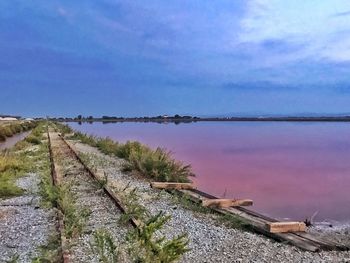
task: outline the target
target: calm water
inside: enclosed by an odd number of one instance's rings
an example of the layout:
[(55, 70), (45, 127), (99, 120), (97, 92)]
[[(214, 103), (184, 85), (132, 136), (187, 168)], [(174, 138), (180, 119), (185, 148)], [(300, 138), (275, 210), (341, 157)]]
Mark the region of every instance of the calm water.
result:
[(10, 148), (15, 145), (18, 141), (22, 140), (30, 133), (28, 130), (27, 132), (23, 132), (19, 134), (16, 134), (11, 137), (7, 138), (5, 142), (0, 142), (0, 150), (2, 150)]
[(189, 124), (125, 123), (107, 124), (97, 123), (80, 125), (76, 123), (69, 124), (74, 128), (87, 133), (105, 137), (109, 137), (122, 142), (129, 140), (137, 140), (153, 147), (161, 146), (171, 150), (176, 158), (192, 165), (193, 169), (197, 176), (195, 181), (199, 189), (221, 197), (242, 198), (250, 198), (254, 200), (254, 205), (252, 209), (277, 218), (303, 220), (318, 210), (317, 220), (327, 220), (350, 221), (350, 123), (336, 123), (258, 122), (201, 122)]

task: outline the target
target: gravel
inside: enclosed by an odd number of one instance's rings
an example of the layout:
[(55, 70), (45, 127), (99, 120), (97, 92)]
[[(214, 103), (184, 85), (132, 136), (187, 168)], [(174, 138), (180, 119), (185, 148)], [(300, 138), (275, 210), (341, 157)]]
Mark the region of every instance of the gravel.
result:
[(27, 192), (22, 196), (6, 199), (0, 199), (0, 262), (7, 262), (10, 260), (18, 257), (17, 262), (31, 262), (31, 259), (39, 255), (39, 247), (47, 244), (50, 235), (56, 231), (55, 228), (56, 219), (54, 210), (44, 209), (40, 207), (40, 197), (38, 194), (38, 184), (40, 180), (38, 176), (33, 173), (18, 179), (16, 184)]
[[(167, 215), (171, 215), (171, 219), (162, 232), (168, 238), (170, 238), (187, 232), (190, 243), (188, 247), (192, 250), (186, 253), (180, 262), (350, 262), (350, 252), (328, 251), (322, 251), (318, 253), (308, 252), (286, 244), (276, 242), (262, 236), (237, 229), (229, 228), (222, 225), (218, 225), (213, 215), (195, 212), (184, 208), (180, 205), (175, 204), (172, 195), (165, 192), (161, 192), (150, 188), (149, 183), (141, 178), (123, 173), (120, 170), (122, 160), (105, 155), (99, 152), (94, 148), (77, 142), (71, 141), (79, 152), (90, 154), (90, 158), (89, 162), (99, 169), (104, 169), (108, 176), (109, 180), (120, 187), (124, 187), (129, 184), (133, 187), (137, 188), (138, 192), (141, 197), (139, 201), (142, 204), (151, 212), (155, 214), (160, 211), (165, 211)], [(350, 240), (347, 230), (337, 232), (331, 230), (325, 231), (313, 227), (310, 231), (339, 240), (348, 245)]]

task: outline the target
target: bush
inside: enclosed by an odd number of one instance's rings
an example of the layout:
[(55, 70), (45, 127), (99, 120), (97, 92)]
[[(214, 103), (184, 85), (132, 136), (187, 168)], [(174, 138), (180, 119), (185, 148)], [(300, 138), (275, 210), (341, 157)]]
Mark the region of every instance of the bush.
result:
[(0, 129), (0, 133), (7, 137), (10, 137), (14, 135), (12, 134), (14, 134), (12, 130), (9, 126), (4, 126), (6, 127), (1, 127)]
[(109, 155), (112, 154), (116, 154), (118, 150), (118, 144), (113, 141), (112, 139), (108, 138), (99, 138), (101, 139), (97, 139), (97, 141), (96, 145), (99, 150), (104, 153)]
[(173, 182), (189, 182), (188, 176), (193, 176), (190, 165), (184, 165), (180, 162), (176, 161), (170, 157), (170, 153), (160, 148), (158, 148), (154, 151), (147, 147), (142, 147), (137, 149), (133, 149), (130, 153), (128, 160), (128, 163), (124, 165), (124, 170), (135, 171), (146, 177), (153, 178), (158, 181)]
[(25, 140), (30, 143), (33, 144), (37, 145), (41, 144), (41, 140), (38, 138), (32, 135), (29, 135)]
[(13, 134), (19, 133), (23, 131), (21, 130), (23, 130), (21, 125), (19, 124), (12, 124), (14, 125), (10, 125), (10, 128), (13, 132)]
[(163, 228), (166, 223), (170, 220), (170, 216), (166, 216), (163, 212), (159, 212), (158, 214), (151, 217), (141, 226), (136, 230), (131, 233), (128, 238), (129, 243), (131, 243), (131, 255), (135, 262), (174, 262), (180, 259), (182, 255), (191, 250), (187, 248), (189, 242), (186, 235), (180, 235), (168, 241), (165, 237), (156, 237), (156, 232)]

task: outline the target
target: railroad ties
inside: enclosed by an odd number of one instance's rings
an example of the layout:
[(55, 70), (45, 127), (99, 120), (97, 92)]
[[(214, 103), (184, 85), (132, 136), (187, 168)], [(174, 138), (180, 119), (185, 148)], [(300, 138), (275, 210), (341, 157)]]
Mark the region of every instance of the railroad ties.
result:
[(310, 233), (306, 232), (306, 225), (302, 222), (281, 222), (277, 220), (247, 209), (241, 206), (248, 206), (253, 204), (253, 201), (249, 199), (221, 199), (196, 189), (193, 184), (174, 183), (170, 184), (168, 183), (152, 182), (151, 187), (160, 189), (164, 189), (170, 192), (175, 190), (179, 193), (188, 197), (192, 201), (202, 205), (208, 207), (217, 212), (224, 215), (233, 215), (238, 217), (245, 221), (253, 230), (277, 241), (287, 243), (308, 251), (316, 252), (322, 250), (349, 250), (349, 247), (337, 243), (328, 239), (316, 237)]

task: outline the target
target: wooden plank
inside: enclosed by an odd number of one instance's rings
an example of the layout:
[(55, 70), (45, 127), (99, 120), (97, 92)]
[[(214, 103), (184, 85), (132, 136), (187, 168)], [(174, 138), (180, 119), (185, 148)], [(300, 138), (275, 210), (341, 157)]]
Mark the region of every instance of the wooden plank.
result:
[(167, 182), (151, 182), (151, 186), (152, 188), (163, 189), (178, 189), (176, 190), (185, 189), (195, 189), (194, 184), (192, 183), (185, 183)]
[[(259, 217), (259, 214), (255, 213), (251, 215), (241, 210), (245, 209), (240, 207), (220, 208), (213, 207), (212, 209), (217, 212), (224, 215), (234, 215), (239, 217), (246, 221), (252, 228), (255, 231), (271, 238), (277, 241), (286, 243), (291, 244), (305, 250), (315, 252), (320, 250), (320, 245), (304, 238), (297, 236), (293, 233), (272, 233), (267, 230), (266, 224), (270, 222), (263, 217)], [(205, 197), (202, 196), (202, 192), (197, 190), (193, 191), (187, 190), (179, 190), (180, 193), (185, 195), (189, 197), (192, 201), (200, 203), (204, 200), (208, 198), (216, 197), (209, 195), (205, 193), (203, 194)]]
[(278, 233), (297, 232), (305, 232), (306, 230), (306, 226), (304, 222), (270, 222), (272, 223), (268, 223), (267, 226), (268, 230), (272, 233)]
[(207, 200), (202, 200), (202, 205), (206, 207), (228, 207), (245, 206), (249, 206), (253, 205), (253, 201), (249, 199), (205, 199)]

